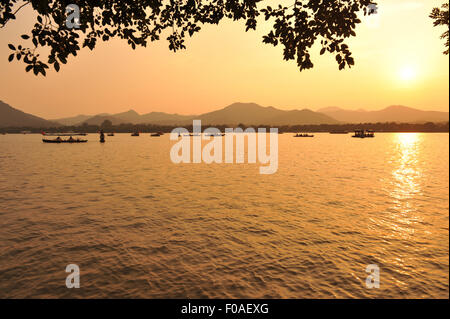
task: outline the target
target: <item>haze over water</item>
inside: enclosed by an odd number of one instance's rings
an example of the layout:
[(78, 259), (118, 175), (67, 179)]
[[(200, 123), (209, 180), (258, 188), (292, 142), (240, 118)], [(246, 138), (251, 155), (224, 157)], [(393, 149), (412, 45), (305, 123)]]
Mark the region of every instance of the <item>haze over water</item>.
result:
[[(96, 134), (90, 134), (86, 145), (45, 145), (38, 135), (0, 135), (0, 298), (88, 297), (179, 298), (340, 298), (355, 297), (380, 298), (449, 298), (449, 134), (379, 134), (373, 139), (353, 139), (348, 135), (317, 134), (314, 138), (292, 138), (292, 134), (279, 135), (279, 166), (276, 175), (259, 175), (260, 164), (172, 164), (169, 151), (174, 142), (166, 135), (154, 139), (143, 133), (140, 138), (118, 133), (101, 146)], [(79, 265), (81, 272), (81, 289), (67, 289), (65, 267), (72, 263)], [(366, 269), (370, 263), (380, 266), (380, 289), (366, 289)]]

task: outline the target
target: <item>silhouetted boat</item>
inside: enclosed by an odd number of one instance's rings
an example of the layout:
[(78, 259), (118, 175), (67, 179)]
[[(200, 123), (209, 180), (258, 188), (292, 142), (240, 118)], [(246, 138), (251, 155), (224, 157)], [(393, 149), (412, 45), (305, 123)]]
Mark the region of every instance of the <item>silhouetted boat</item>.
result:
[(355, 132), (353, 136), (351, 137), (358, 138), (371, 138), (375, 137), (374, 135), (374, 131), (372, 130), (366, 130), (358, 129), (360, 130), (355, 130)]
[(298, 134), (294, 135), (294, 137), (313, 137), (315, 136), (310, 134), (304, 133), (296, 133)]
[(43, 139), (41, 140), (45, 143), (58, 143), (56, 144), (63, 143), (67, 143), (71, 144), (78, 143), (85, 143), (88, 141), (86, 140), (75, 139), (69, 140), (71, 139), (66, 140), (60, 139), (56, 138), (58, 139), (49, 140), (51, 139)]
[(153, 137), (158, 137), (162, 135), (159, 133), (151, 133), (152, 134), (149, 136)]
[(140, 133), (139, 132), (135, 132), (130, 135), (132, 136), (140, 136)]
[(211, 134), (207, 134), (204, 136), (214, 137), (225, 136), (225, 134), (223, 133), (209, 133)]
[(115, 134), (113, 133), (108, 133), (107, 136), (115, 136)]
[(105, 143), (105, 136), (103, 130), (101, 130), (100, 133), (100, 143)]

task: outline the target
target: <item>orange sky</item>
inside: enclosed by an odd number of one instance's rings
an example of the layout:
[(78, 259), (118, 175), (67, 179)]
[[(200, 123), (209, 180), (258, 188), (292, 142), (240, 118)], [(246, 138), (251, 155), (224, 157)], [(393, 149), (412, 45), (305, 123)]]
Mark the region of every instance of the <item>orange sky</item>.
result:
[(305, 108), (316, 109), (329, 106), (339, 106), (350, 109), (364, 108), (370, 110), (380, 109), (389, 105), (398, 104), (429, 110), (449, 111), (449, 58), (441, 53), (444, 49), (444, 40), (438, 38), (445, 28), (433, 28), (432, 21), (428, 16), (432, 8), (442, 4), (442, 0), (379, 0), (379, 14), (365, 20), (357, 29), (357, 36), (349, 42), (356, 64), (351, 70), (339, 71), (333, 55), (318, 56), (319, 47), (314, 48), (313, 56), (314, 68), (300, 73), (295, 63), (283, 61), (280, 47), (276, 48), (262, 43), (262, 36), (270, 26), (262, 25), (257, 30), (246, 33), (242, 22), (238, 23), (226, 21), (217, 26), (207, 26), (193, 38), (187, 40), (187, 50), (177, 53), (170, 52), (166, 40), (150, 43), (147, 48), (140, 48), (134, 51), (120, 40), (100, 43), (93, 52), (84, 49), (57, 73), (52, 71), (45, 77), (36, 77), (31, 73), (25, 73), (23, 63), (7, 63), (9, 52), (8, 43), (21, 44), (20, 35), (27, 32), (33, 23), (31, 10), (23, 11), (17, 20), (0, 29), (0, 100), (24, 111), (47, 118), (56, 118), (79, 114), (112, 113), (121, 112), (132, 108), (141, 113), (160, 111), (171, 113), (196, 114), (218, 109), (234, 102), (255, 102), (266, 106), (270, 105), (284, 109)]

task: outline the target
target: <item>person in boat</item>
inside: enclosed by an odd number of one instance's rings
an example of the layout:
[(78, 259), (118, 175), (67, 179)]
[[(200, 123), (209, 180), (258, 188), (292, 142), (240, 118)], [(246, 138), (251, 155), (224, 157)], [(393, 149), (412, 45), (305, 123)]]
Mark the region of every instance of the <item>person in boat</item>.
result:
[(70, 136), (68, 140), (69, 142), (73, 142), (74, 140), (72, 136)]
[(59, 135), (56, 139), (56, 141), (61, 141), (61, 137)]

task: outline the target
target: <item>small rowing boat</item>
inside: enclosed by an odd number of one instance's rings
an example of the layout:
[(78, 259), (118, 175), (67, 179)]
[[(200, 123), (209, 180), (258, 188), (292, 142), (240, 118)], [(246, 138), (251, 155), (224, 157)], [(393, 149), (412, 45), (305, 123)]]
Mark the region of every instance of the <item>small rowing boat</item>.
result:
[(205, 136), (210, 137), (216, 137), (225, 136), (225, 134), (223, 133), (212, 133), (208, 134), (205, 134)]
[(56, 138), (58, 139), (52, 139), (54, 140), (48, 139), (43, 139), (41, 140), (45, 143), (58, 143), (56, 144), (63, 143), (67, 143), (71, 144), (76, 143), (86, 143), (87, 141), (88, 140), (72, 139), (73, 140), (69, 139), (66, 140), (60, 139)]
[(294, 135), (294, 137), (314, 137), (314, 135), (312, 135), (305, 133), (296, 133), (298, 134)]

